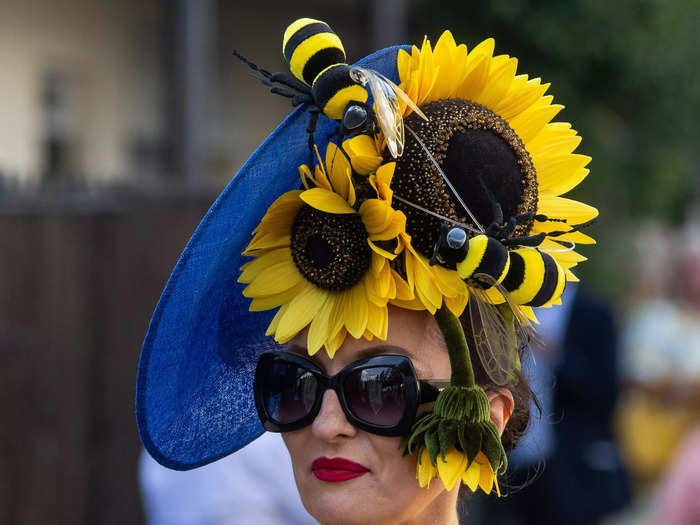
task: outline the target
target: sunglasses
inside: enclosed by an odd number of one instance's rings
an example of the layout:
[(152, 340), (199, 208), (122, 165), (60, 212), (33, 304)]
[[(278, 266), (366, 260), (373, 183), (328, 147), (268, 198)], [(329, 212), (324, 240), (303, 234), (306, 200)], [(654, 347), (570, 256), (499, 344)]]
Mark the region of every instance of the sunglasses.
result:
[(408, 434), (415, 420), (418, 405), (435, 401), (441, 389), (449, 385), (449, 381), (418, 380), (410, 358), (400, 355), (382, 355), (358, 360), (348, 365), (335, 375), (329, 376), (313, 362), (296, 354), (285, 352), (266, 352), (259, 357), (254, 380), (254, 391), (256, 408), (263, 427), (271, 432), (288, 432), (310, 425), (319, 413), (324, 392), (330, 388), (336, 392), (341, 407), (348, 421), (355, 426), (365, 431), (384, 436), (402, 436)]

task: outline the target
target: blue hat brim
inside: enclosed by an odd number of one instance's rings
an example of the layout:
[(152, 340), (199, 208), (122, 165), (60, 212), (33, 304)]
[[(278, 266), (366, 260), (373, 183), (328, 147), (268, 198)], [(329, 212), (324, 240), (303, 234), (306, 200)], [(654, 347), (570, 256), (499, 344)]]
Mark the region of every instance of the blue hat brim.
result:
[[(307, 125), (308, 115), (303, 105), (290, 114), (253, 154), (216, 200), (192, 236), (175, 267), (157, 305), (142, 348), (138, 371), (136, 398), (136, 412), (139, 431), (144, 446), (159, 463), (172, 469), (186, 470), (209, 463), (238, 450), (264, 433), (255, 409), (253, 394), (253, 377), (258, 357), (262, 352), (279, 347), (264, 333), (275, 312), (248, 312), (249, 300), (242, 295), (243, 285), (237, 283), (240, 267), (245, 261), (241, 253), (250, 241), (252, 232), (272, 202), (285, 192), (300, 187), (298, 167), (309, 160)], [(380, 50), (357, 63), (377, 71), (398, 84), (397, 55), (400, 46)], [(320, 115), (315, 136), (321, 154), (338, 123)]]

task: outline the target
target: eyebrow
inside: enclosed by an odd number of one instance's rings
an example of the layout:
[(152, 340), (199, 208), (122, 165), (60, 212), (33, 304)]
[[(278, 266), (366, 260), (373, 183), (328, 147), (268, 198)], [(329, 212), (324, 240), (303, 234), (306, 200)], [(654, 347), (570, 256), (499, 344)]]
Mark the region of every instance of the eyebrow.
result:
[[(418, 374), (424, 371), (422, 367), (416, 361), (415, 354), (404, 348), (391, 345), (382, 345), (365, 348), (358, 352), (354, 361), (365, 358), (379, 356), (377, 355), (397, 354), (405, 356), (409, 358), (415, 367)], [(309, 356), (306, 347), (295, 343), (289, 343), (286, 348), (286, 351), (296, 354), (311, 360), (320, 367), (324, 368), (315, 356)]]

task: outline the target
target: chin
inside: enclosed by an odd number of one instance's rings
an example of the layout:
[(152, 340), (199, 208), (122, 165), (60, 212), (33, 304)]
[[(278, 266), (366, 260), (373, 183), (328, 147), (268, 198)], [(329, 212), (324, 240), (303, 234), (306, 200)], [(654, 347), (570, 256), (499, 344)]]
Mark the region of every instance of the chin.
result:
[(391, 503), (378, 496), (378, 492), (373, 487), (368, 475), (344, 482), (336, 483), (322, 482), (312, 475), (305, 485), (299, 488), (302, 501), (307, 511), (323, 525), (341, 524), (346, 525), (376, 523), (385, 523), (389, 521), (388, 517), (396, 514), (391, 511)]

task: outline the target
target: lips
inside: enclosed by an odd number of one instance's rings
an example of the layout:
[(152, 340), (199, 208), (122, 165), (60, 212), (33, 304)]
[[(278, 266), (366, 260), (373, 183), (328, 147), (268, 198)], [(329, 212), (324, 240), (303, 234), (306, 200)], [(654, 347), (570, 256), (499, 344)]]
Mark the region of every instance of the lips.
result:
[(330, 459), (325, 457), (321, 457), (313, 461), (312, 466), (312, 471), (319, 480), (327, 482), (341, 482), (356, 478), (363, 475), (370, 470), (358, 463), (342, 458), (334, 458)]

